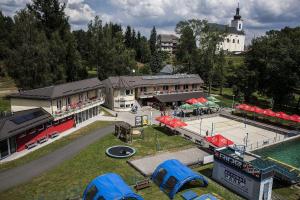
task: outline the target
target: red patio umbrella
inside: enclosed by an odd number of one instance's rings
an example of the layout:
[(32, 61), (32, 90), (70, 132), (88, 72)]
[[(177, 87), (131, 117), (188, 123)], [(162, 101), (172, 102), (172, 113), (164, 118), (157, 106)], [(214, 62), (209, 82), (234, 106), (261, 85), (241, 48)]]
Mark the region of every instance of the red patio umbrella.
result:
[(169, 127), (176, 128), (186, 126), (187, 126), (187, 124), (178, 119), (174, 118), (173, 119), (167, 122), (166, 125), (171, 126)]
[(300, 116), (296, 115), (292, 115), (291, 117), (290, 115), (290, 120), (295, 122), (300, 123)]
[(201, 97), (196, 100), (201, 103), (205, 103), (209, 100), (205, 99), (207, 98)]
[(206, 136), (205, 139), (210, 143), (217, 147), (223, 147), (228, 146), (234, 144), (234, 142), (230, 140), (219, 134), (212, 136)]
[(167, 122), (172, 120), (172, 118), (171, 117), (166, 115), (166, 116), (157, 117), (156, 120), (164, 124), (168, 123)]
[(236, 107), (237, 108), (241, 110), (250, 111), (252, 107), (249, 105), (245, 104), (241, 104)]
[(194, 98), (187, 100), (186, 103), (191, 104), (199, 103), (198, 102), (198, 100)]
[(267, 116), (274, 117), (276, 116), (276, 113), (269, 109), (264, 109), (266, 110), (263, 110), (262, 114)]
[(290, 115), (285, 114), (287, 113), (281, 112), (277, 112), (275, 115), (276, 117), (284, 120), (290, 120)]
[(252, 106), (254, 107), (251, 107), (249, 111), (254, 112), (258, 114), (262, 114), (264, 110), (256, 106)]

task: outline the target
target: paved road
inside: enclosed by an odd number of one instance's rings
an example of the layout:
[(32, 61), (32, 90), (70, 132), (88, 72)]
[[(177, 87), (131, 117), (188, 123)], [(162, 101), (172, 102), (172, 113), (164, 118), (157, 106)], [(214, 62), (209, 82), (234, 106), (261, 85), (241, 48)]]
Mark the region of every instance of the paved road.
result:
[(36, 160), (30, 162), (26, 164), (6, 171), (0, 173), (0, 192), (6, 190), (10, 188), (29, 181), (35, 177), (46, 171), (51, 169), (64, 161), (73, 157), (80, 151), (97, 140), (108, 134), (113, 132), (114, 126), (112, 125), (98, 130), (85, 136), (79, 138), (67, 145), (63, 147), (58, 149), (51, 153)]

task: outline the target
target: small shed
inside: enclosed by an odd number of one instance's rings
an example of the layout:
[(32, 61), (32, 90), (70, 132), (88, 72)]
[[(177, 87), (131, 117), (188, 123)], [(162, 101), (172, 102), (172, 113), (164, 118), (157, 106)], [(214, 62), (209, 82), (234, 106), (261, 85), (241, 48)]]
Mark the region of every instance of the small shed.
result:
[(91, 182), (89, 184), (86, 188), (83, 194), (83, 200), (120, 200), (127, 199), (138, 200), (142, 200), (144, 199), (140, 196), (134, 193), (132, 190), (124, 181), (119, 175), (113, 173), (109, 173), (97, 177)]
[(175, 159), (170, 159), (172, 160), (167, 160), (160, 164), (156, 169), (152, 175), (152, 179), (160, 188), (163, 191), (168, 195), (170, 199), (173, 199), (175, 195), (184, 185), (189, 183), (191, 184), (200, 185), (205, 187), (208, 185), (208, 181), (201, 175), (193, 171), (188, 167), (183, 164), (179, 161)]
[(132, 142), (132, 127), (129, 123), (123, 122), (117, 122), (115, 125), (115, 136), (120, 139), (126, 142)]

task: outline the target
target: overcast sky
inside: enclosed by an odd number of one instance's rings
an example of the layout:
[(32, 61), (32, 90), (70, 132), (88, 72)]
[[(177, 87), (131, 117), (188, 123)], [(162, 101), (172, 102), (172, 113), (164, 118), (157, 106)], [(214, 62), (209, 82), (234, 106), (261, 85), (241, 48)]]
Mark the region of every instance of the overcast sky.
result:
[[(235, 13), (235, 9), (239, 0), (61, 0), (67, 3), (66, 11), (73, 30), (82, 28), (86, 29), (88, 21), (94, 18), (98, 14), (105, 22), (110, 21), (121, 24), (124, 26), (130, 25), (141, 32), (148, 37), (151, 29), (155, 24), (158, 33), (174, 33), (174, 29), (177, 22), (181, 20), (194, 18), (201, 19), (206, 19), (210, 22), (214, 22), (224, 24), (229, 24), (231, 19)], [(300, 0), (240, 0), (241, 15), (244, 22), (244, 26), (248, 43), (254, 37), (263, 34), (266, 30), (275, 29), (279, 29), (288, 26), (294, 27), (300, 25)], [(14, 15), (17, 10), (24, 7), (31, 0), (0, 0), (0, 8), (5, 15)]]

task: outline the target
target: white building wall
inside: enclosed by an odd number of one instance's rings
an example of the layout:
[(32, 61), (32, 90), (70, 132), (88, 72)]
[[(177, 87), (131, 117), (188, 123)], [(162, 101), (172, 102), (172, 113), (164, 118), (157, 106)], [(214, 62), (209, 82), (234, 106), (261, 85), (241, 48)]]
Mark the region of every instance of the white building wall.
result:
[(51, 101), (49, 100), (42, 100), (24, 99), (16, 98), (12, 98), (10, 99), (11, 103), (11, 111), (14, 112), (26, 110), (37, 108), (41, 108), (40, 107), (47, 111), (48, 113), (52, 114), (51, 105)]
[(226, 38), (225, 36), (224, 42), (222, 42), (219, 47), (225, 51), (234, 52), (242, 52), (244, 51), (245, 41), (245, 35), (231, 34), (229, 34)]

